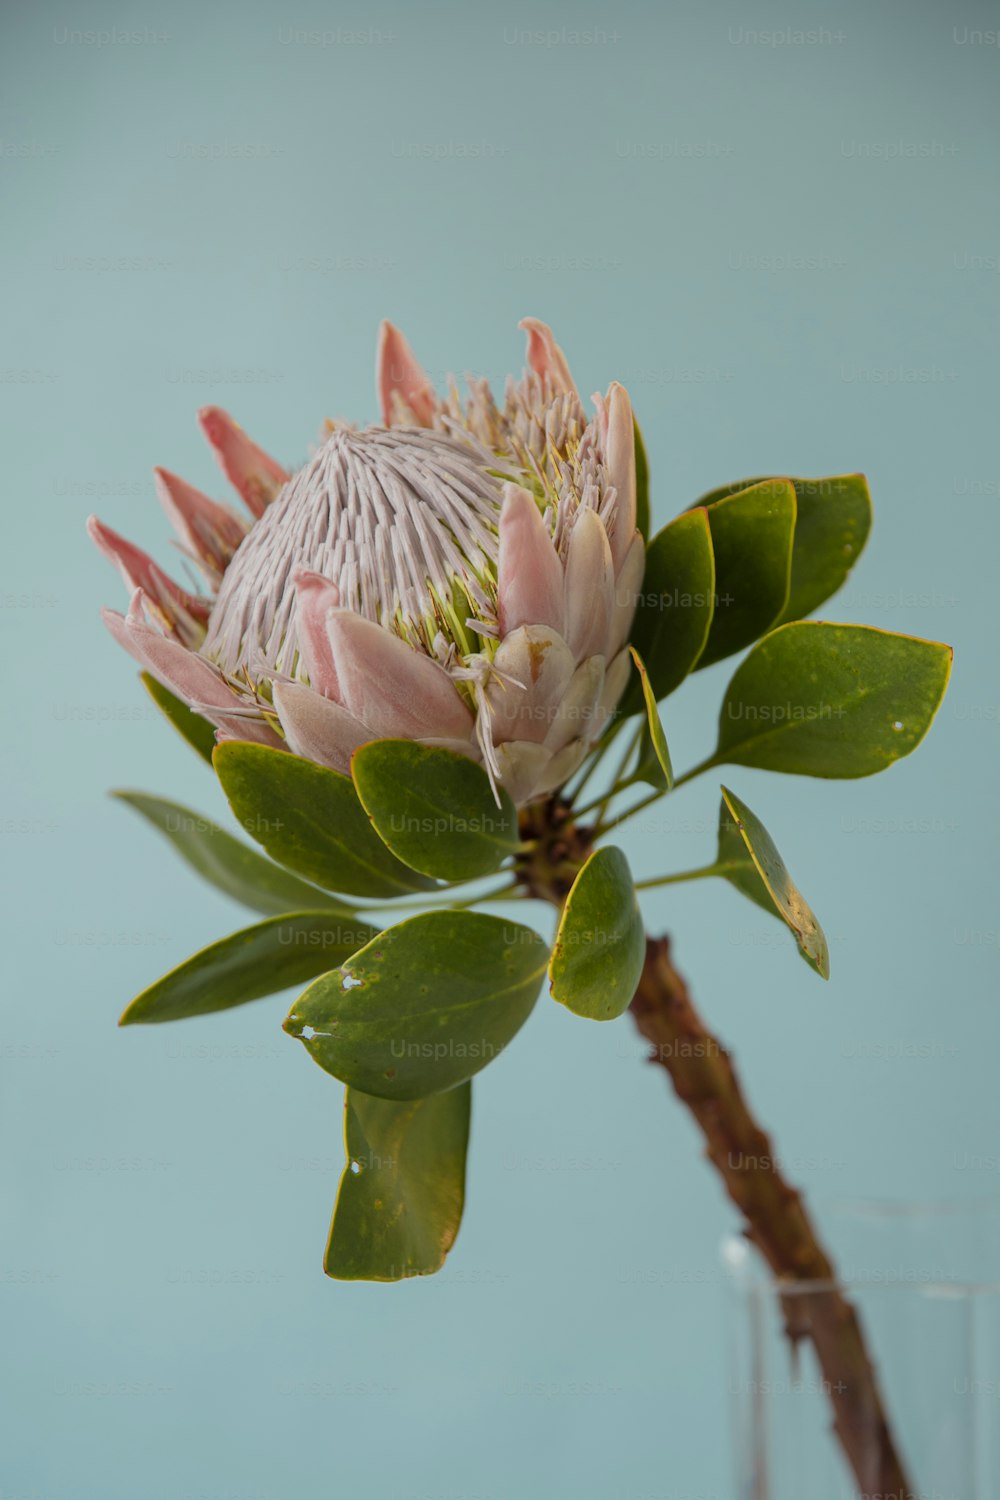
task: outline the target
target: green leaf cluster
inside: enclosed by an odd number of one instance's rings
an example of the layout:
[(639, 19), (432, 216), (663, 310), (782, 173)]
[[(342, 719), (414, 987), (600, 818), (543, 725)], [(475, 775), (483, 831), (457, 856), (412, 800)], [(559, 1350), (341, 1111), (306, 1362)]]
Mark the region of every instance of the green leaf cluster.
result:
[[(425, 911), (389, 926), (365, 917), (400, 897), (429, 896), (496, 873), (519, 849), (518, 813), (505, 793), (496, 798), (483, 769), (451, 751), (401, 741), (379, 741), (360, 747), (349, 778), (277, 749), (230, 741), (214, 749), (213, 765), (236, 819), (264, 853), (181, 805), (136, 791), (115, 794), (167, 839), (186, 864), (219, 891), (266, 917), (195, 954), (135, 998), (120, 1019), (123, 1026), (181, 1020), (221, 1011), (313, 981), (293, 1006), (284, 1027), (325, 1071), (347, 1084), (345, 1168), (324, 1262), (330, 1276), (390, 1280), (438, 1270), (462, 1218), (472, 1077), (504, 1051), (531, 1014), (549, 964), (548, 945), (531, 928), (508, 919), (460, 908)], [(164, 698), (171, 720), (184, 724)]]
[[(551, 997), (577, 1017), (613, 1021), (629, 1006), (643, 969), (647, 944), (637, 892), (686, 879), (717, 876), (788, 927), (806, 963), (825, 979), (831, 970), (827, 940), (761, 820), (733, 790), (723, 786), (715, 858), (701, 869), (635, 882), (623, 850), (602, 842), (612, 826), (711, 768), (725, 764), (832, 779), (871, 775), (910, 753), (925, 735), (946, 688), (951, 656), (946, 646), (861, 626), (805, 620), (842, 585), (869, 536), (872, 505), (862, 475), (810, 480), (770, 475), (713, 490), (651, 537), (631, 645), (634, 670), (618, 717), (565, 797), (577, 823), (595, 814), (586, 851), (562, 878), (558, 926), (551, 945), (524, 923), (472, 908), (530, 893), (531, 825), (473, 761), (442, 748), (389, 739), (360, 746), (347, 777), (281, 750), (243, 742), (215, 746), (210, 728), (151, 677), (142, 679), (172, 725), (214, 769), (237, 822), (257, 848), (176, 803), (139, 792), (117, 793), (215, 890), (251, 909), (260, 919), (194, 955), (137, 996), (120, 1019), (123, 1025), (162, 1023), (210, 1014), (303, 985), (283, 1025), (320, 1068), (345, 1084), (345, 1164), (324, 1263), (329, 1276), (392, 1281), (437, 1272), (456, 1238), (463, 1208), (473, 1078), (507, 1049), (528, 1020), (547, 975)], [(745, 652), (724, 691), (713, 750), (695, 768), (676, 778), (659, 706), (693, 673)], [(640, 716), (621, 765), (600, 797), (583, 804), (579, 791), (632, 714)], [(649, 536), (649, 468), (639, 428), (635, 428), (640, 530)], [(649, 789), (641, 802), (612, 817), (615, 798), (639, 783)], [(499, 874), (508, 884), (485, 891), (481, 882)]]

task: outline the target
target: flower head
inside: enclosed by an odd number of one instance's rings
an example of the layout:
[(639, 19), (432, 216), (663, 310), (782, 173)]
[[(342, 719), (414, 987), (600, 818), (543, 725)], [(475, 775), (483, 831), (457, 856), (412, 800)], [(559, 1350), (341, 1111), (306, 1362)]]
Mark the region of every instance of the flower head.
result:
[(401, 737), (449, 747), (475, 759), (521, 805), (554, 791), (574, 772), (617, 704), (629, 673), (627, 641), (643, 570), (643, 542), (637, 531), (633, 423), (628, 394), (614, 383), (588, 421), (561, 350), (544, 324), (528, 319), (528, 368), (519, 382), (509, 378), (501, 404), (484, 381), (470, 380), (464, 398), (453, 381), (439, 398), (400, 332), (384, 323), (379, 340), (377, 383), (384, 424), (359, 428), (332, 422), (314, 456), (291, 477), (217, 407), (201, 411), (202, 426), (224, 472), (252, 515), (249, 522), (163, 469), (156, 471), (156, 489), (201, 584), (195, 592), (177, 585), (143, 552), (91, 517), (90, 535), (118, 567), (133, 595), (127, 615), (103, 612), (111, 633), (143, 666), (227, 737), (279, 745), (342, 772), (356, 747), (372, 738)]

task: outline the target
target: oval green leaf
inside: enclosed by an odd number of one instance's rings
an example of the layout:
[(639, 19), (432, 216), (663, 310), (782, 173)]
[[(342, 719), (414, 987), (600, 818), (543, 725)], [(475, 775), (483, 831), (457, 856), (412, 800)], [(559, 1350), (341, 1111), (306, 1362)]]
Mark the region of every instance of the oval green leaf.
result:
[(495, 917), (457, 909), (424, 913), (387, 930), (338, 969), (316, 981), (296, 1002), (283, 1028), (301, 1041), (320, 1067), (351, 1086), (382, 1098), (413, 1099), (450, 1089), (478, 1072), (502, 1052), (532, 1011), (545, 970), (547, 950), (539, 935), (524, 926)]
[[(815, 479), (790, 478), (796, 493), (797, 513), (793, 550), (789, 599), (776, 625), (806, 617), (842, 586), (865, 546), (871, 528), (872, 508), (868, 485), (864, 476), (856, 473)], [(699, 505), (707, 505), (776, 476), (763, 476), (720, 488), (701, 498)]]
[(863, 626), (808, 622), (785, 624), (756, 645), (736, 671), (726, 691), (720, 715), (718, 747), (707, 764), (733, 763), (781, 772), (828, 778), (855, 778), (875, 774), (913, 751), (924, 737), (946, 690), (953, 652), (946, 645)]
[(423, 874), (452, 882), (492, 874), (518, 847), (518, 813), (508, 794), (501, 791), (499, 808), (486, 772), (468, 757), (442, 748), (421, 745), (411, 740), (387, 739), (362, 745), (353, 755), (350, 767), (359, 798), (384, 844), (402, 861)]
[(455, 1241), (462, 1218), (471, 1105), (471, 1084), (467, 1082), (445, 1093), (407, 1102), (374, 1097), (348, 1087), (345, 1099), (345, 1141), (347, 1160), (339, 1190), (324, 1261), (325, 1274), (336, 1279), (388, 1282), (437, 1273)]
[(828, 980), (830, 972), (828, 944), (820, 924), (793, 881), (767, 829), (751, 810), (733, 793), (722, 786), (718, 846), (718, 873), (755, 903), (779, 917), (788, 925), (805, 960), (821, 977)]
[(715, 606), (707, 643), (697, 664), (698, 670), (737, 652), (761, 637), (783, 613), (789, 597), (793, 542), (796, 518), (796, 495), (790, 480), (773, 478), (706, 506), (715, 560)]
[(347, 958), (375, 935), (374, 929), (326, 910), (288, 913), (241, 930), (201, 950), (137, 996), (122, 1014), (119, 1025), (161, 1023), (222, 1011), (276, 993), (314, 978)]
[(645, 934), (628, 862), (621, 850), (611, 845), (595, 851), (580, 871), (569, 894), (561, 918), (549, 966), (550, 988), (553, 998), (579, 1016), (600, 1021), (610, 1020), (622, 1014), (633, 998), (645, 957)]
[(640, 742), (636, 778), (659, 790), (667, 791), (672, 787), (674, 778), (669, 750), (656, 702), (644, 663), (634, 647), (630, 647), (631, 654), (639, 675), (646, 710), (647, 722)]
[[(657, 701), (674, 691), (693, 669), (705, 647), (711, 623), (715, 596), (715, 570), (711, 534), (706, 511), (695, 509), (676, 518), (656, 535), (647, 549), (645, 574), (631, 637), (644, 662)], [(622, 714), (630, 714), (643, 709), (642, 688), (633, 676), (623, 700)]]
[(231, 807), (246, 832), (278, 862), (324, 888), (363, 897), (393, 897), (434, 887), (434, 882), (400, 863), (375, 833), (350, 778), (279, 749), (241, 742), (227, 742), (217, 747), (212, 761)]
[(348, 915), (347, 909), (332, 900), (326, 893), (302, 880), (247, 846), (210, 820), (174, 802), (148, 794), (121, 790), (111, 794), (131, 807), (167, 838), (186, 863), (214, 887), (238, 902), (265, 915), (276, 915), (299, 909), (326, 908)]
[(143, 671), (139, 677), (150, 696), (176, 730), (199, 755), (210, 764), (216, 743), (214, 726), (193, 711), (149, 673)]

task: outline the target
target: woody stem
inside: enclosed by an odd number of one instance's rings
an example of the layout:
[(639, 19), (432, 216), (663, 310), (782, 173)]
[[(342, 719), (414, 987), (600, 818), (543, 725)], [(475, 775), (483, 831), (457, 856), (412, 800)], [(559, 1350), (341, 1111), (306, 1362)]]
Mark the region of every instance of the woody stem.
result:
[(859, 1316), (837, 1282), (837, 1272), (819, 1237), (801, 1194), (784, 1180), (769, 1138), (753, 1116), (728, 1052), (706, 1028), (696, 1010), (686, 984), (671, 962), (669, 939), (647, 938), (646, 959), (630, 1011), (638, 1031), (651, 1044), (650, 1061), (662, 1067), (703, 1134), (707, 1157), (719, 1174), (729, 1197), (743, 1216), (745, 1236), (757, 1247), (777, 1280), (823, 1285), (785, 1300), (786, 1331), (793, 1342), (808, 1338), (814, 1348), (832, 1408), (832, 1427), (860, 1494), (916, 1500), (896, 1447)]

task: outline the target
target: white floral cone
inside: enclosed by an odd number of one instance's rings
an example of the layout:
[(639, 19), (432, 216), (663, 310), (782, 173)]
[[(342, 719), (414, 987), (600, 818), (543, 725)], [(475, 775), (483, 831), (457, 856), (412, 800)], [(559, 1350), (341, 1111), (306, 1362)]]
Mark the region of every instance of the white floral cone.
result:
[(500, 406), (485, 382), (473, 381), (463, 401), (454, 385), (439, 399), (398, 330), (382, 325), (377, 380), (384, 425), (358, 429), (334, 423), (311, 460), (291, 477), (218, 408), (203, 409), (200, 420), (222, 468), (254, 519), (249, 523), (166, 471), (156, 470), (156, 489), (188, 557), (205, 580), (201, 593), (177, 586), (146, 554), (91, 517), (90, 532), (133, 590), (127, 615), (104, 611), (109, 630), (140, 664), (216, 728), (220, 736), (277, 745), (344, 773), (357, 746), (373, 738), (402, 737), (455, 749), (481, 763), (520, 806), (555, 791), (574, 772), (620, 700), (629, 672), (627, 641), (643, 572), (644, 546), (636, 527), (634, 436), (630, 401), (623, 387), (613, 383), (588, 423), (563, 355), (545, 324), (528, 319), (528, 369), (520, 381), (509, 380)]

